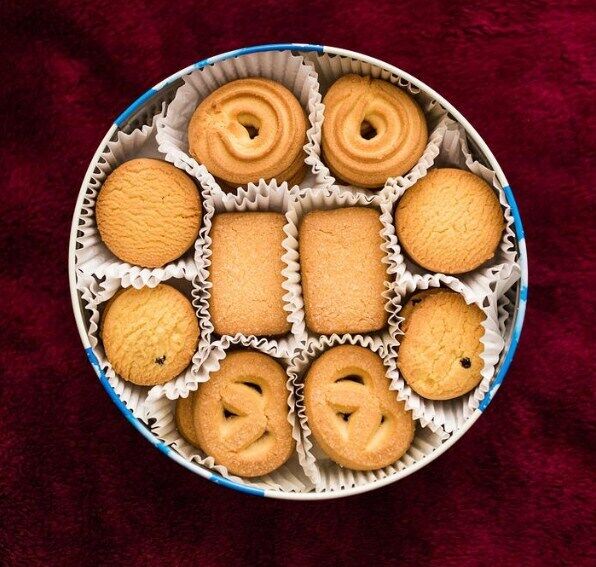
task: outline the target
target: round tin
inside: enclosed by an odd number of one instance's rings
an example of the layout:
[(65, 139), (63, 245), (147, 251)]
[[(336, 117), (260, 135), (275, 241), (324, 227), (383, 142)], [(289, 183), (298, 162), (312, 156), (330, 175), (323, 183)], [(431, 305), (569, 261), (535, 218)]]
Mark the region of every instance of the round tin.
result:
[[(445, 99), (421, 81), (398, 68), (382, 61), (359, 53), (339, 48), (319, 45), (290, 43), (292, 44), (269, 44), (243, 48), (225, 53), (200, 61), (177, 72), (148, 90), (119, 115), (100, 143), (91, 161), (80, 189), (73, 217), (69, 245), (69, 276), (71, 296), (75, 319), (86, 354), (101, 383), (110, 397), (134, 428), (159, 450), (189, 470), (211, 481), (247, 494), (294, 500), (319, 500), (354, 495), (378, 488), (396, 481), (413, 473), (438, 457), (462, 437), (488, 406), (503, 381), (511, 363), (518, 345), (523, 324), (528, 293), (528, 274), (527, 255), (522, 221), (512, 191), (500, 166), (485, 142), (465, 118)], [(386, 478), (364, 485), (335, 491), (296, 493), (260, 489), (234, 482), (198, 464), (188, 461), (154, 435), (146, 424), (134, 417), (132, 413), (119, 398), (108, 381), (89, 342), (88, 323), (80, 292), (77, 288), (77, 276), (75, 262), (76, 239), (80, 215), (86, 188), (102, 151), (118, 130), (130, 131), (144, 123), (143, 117), (147, 109), (163, 101), (170, 100), (182, 82), (181, 77), (203, 67), (231, 58), (258, 52), (289, 50), (297, 53), (316, 52), (347, 57), (376, 66), (404, 79), (437, 101), (464, 128), (470, 143), (484, 162), (494, 171), (503, 188), (514, 219), (514, 229), (521, 276), (515, 287), (515, 305), (506, 331), (505, 344), (490, 387), (478, 408), (465, 424), (448, 437), (430, 456)]]

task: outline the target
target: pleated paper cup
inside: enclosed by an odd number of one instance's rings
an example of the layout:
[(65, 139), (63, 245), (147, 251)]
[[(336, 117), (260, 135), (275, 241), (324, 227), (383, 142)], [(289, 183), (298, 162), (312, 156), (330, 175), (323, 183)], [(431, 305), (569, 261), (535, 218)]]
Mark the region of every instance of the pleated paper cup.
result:
[[(450, 167), (468, 171), (483, 179), (494, 189), (502, 208), (505, 224), (501, 240), (494, 257), (475, 270), (457, 276), (461, 281), (471, 288), (492, 288), (500, 296), (520, 278), (520, 271), (513, 227), (514, 219), (502, 184), (494, 171), (474, 159), (469, 149), (463, 128), (453, 121), (449, 120), (439, 146), (439, 151), (431, 167)], [(429, 272), (418, 265), (402, 252), (397, 240), (391, 245), (390, 256), (396, 270), (404, 280), (410, 280), (415, 283), (426, 277)], [(384, 213), (394, 222), (396, 208), (401, 198), (421, 177), (414, 177), (393, 186), (391, 195), (383, 205)]]
[[(455, 443), (486, 409), (504, 379), (519, 341), (528, 291), (527, 257), (523, 229), (512, 191), (496, 159), (477, 132), (449, 102), (414, 77), (382, 61), (342, 49), (304, 44), (280, 44), (235, 50), (189, 66), (150, 89), (119, 116), (101, 142), (83, 180), (74, 214), (69, 249), (69, 276), (75, 317), (87, 356), (108, 394), (133, 426), (155, 447), (195, 474), (244, 493), (286, 499), (316, 500), (357, 494), (389, 484), (419, 470)], [(276, 358), (287, 371), (288, 417), (297, 446), (295, 455), (280, 469), (259, 479), (240, 479), (180, 437), (175, 427), (174, 412), (176, 401), (189, 395), (211, 376), (232, 348), (250, 348)], [(299, 186), (260, 181), (225, 192), (204, 165), (198, 163), (188, 153), (187, 125), (199, 102), (220, 86), (237, 78), (261, 76), (284, 84), (300, 102), (309, 120), (304, 152), (308, 175)], [(388, 387), (411, 410), (417, 426), (413, 445), (398, 462), (377, 471), (359, 472), (339, 467), (314, 443), (303, 406), (303, 379), (313, 360), (326, 350), (340, 344), (360, 345), (377, 353), (385, 363)], [(386, 284), (383, 295), (388, 324), (378, 333), (321, 336), (307, 330), (301, 284), (299, 225), (308, 211), (361, 205), (378, 211)], [(321, 99), (334, 81), (350, 72), (390, 81), (411, 95), (423, 109), (429, 129), (429, 141), (418, 163), (404, 175), (388, 179), (381, 189), (374, 191), (338, 184), (321, 157), (321, 133), (325, 109)], [(122, 263), (101, 242), (95, 221), (95, 202), (106, 177), (121, 163), (137, 157), (164, 159), (195, 179), (202, 198), (202, 222), (195, 246), (180, 258), (160, 268), (149, 269)], [(434, 167), (463, 168), (485, 179), (498, 195), (506, 225), (495, 258), (472, 272), (455, 277), (423, 271), (402, 252), (395, 230), (394, 215), (399, 198)], [(283, 261), (284, 301), (291, 332), (285, 337), (219, 336), (214, 333), (209, 311), (210, 288), (211, 226), (215, 213), (238, 211), (281, 211), (286, 217)], [(153, 287), (162, 282), (178, 287), (194, 304), (201, 332), (198, 348), (189, 367), (173, 380), (152, 388), (137, 386), (118, 377), (107, 359), (98, 332), (105, 303), (121, 288)], [(401, 307), (412, 292), (441, 286), (451, 289), (485, 312), (481, 381), (475, 389), (458, 399), (439, 402), (427, 400), (413, 392), (397, 368), (401, 336)]]
[[(156, 139), (156, 123), (158, 116), (150, 118), (150, 123), (134, 130), (130, 133), (118, 132), (113, 140), (109, 141), (101, 153), (86, 185), (80, 216), (80, 222), (77, 233), (75, 257), (77, 271), (82, 277), (94, 276), (101, 278), (121, 280), (124, 286), (132, 285), (137, 288), (145, 286), (153, 287), (163, 281), (172, 278), (192, 279), (199, 273), (194, 254), (195, 246), (191, 246), (181, 257), (158, 268), (146, 268), (130, 264), (119, 259), (110, 251), (101, 239), (97, 226), (95, 211), (96, 201), (102, 186), (106, 179), (119, 165), (136, 158), (150, 158), (164, 160), (164, 156), (158, 151)], [(207, 194), (202, 190), (203, 201)], [(202, 188), (197, 187), (200, 193)]]
[(302, 444), (300, 428), (296, 418), (294, 390), (289, 375), (286, 382), (288, 393), (288, 420), (292, 427), (292, 435), (297, 447), (295, 453), (284, 465), (267, 475), (250, 479), (238, 477), (230, 473), (224, 465), (216, 462), (214, 458), (186, 441), (180, 434), (176, 426), (175, 411), (177, 400), (181, 397), (185, 398), (197, 389), (202, 382), (207, 382), (212, 374), (218, 371), (222, 362), (231, 349), (240, 348), (260, 352), (272, 357), (286, 370), (290, 359), (278, 355), (275, 351), (259, 342), (255, 337), (250, 338), (238, 336), (224, 338), (214, 343), (206, 359), (197, 373), (193, 374), (193, 381), (186, 382), (185, 388), (174, 390), (158, 386), (153, 388), (148, 397), (146, 416), (152, 431), (160, 440), (175, 451), (183, 458), (212, 470), (232, 481), (249, 487), (286, 492), (301, 492), (311, 488), (311, 484), (303, 469), (298, 455)]
[(507, 311), (498, 309), (498, 299), (495, 293), (481, 287), (471, 288), (453, 276), (435, 275), (428, 274), (416, 280), (406, 279), (396, 282), (393, 303), (394, 311), (401, 325), (403, 318), (399, 316), (401, 308), (412, 294), (420, 291), (444, 287), (461, 294), (467, 304), (475, 304), (483, 311), (485, 318), (482, 324), (484, 331), (481, 341), (483, 348), (481, 355), (483, 366), (481, 373), (481, 380), (477, 386), (467, 394), (451, 400), (440, 401), (427, 399), (413, 391), (397, 368), (400, 334), (396, 335), (396, 341), (392, 344), (388, 358), (389, 375), (392, 382), (392, 388), (397, 390), (399, 399), (404, 401), (407, 407), (422, 424), (442, 428), (448, 433), (452, 433), (462, 426), (475, 412), (486, 395), (495, 374), (496, 364), (505, 345), (500, 327), (506, 323)]
[[(426, 119), (429, 136), (424, 152), (413, 167), (407, 172), (400, 176), (388, 178), (382, 188), (374, 190), (362, 188), (356, 188), (361, 192), (368, 195), (381, 194), (385, 196), (393, 193), (396, 187), (413, 182), (422, 177), (433, 164), (439, 153), (439, 146), (449, 121), (446, 110), (433, 98), (405, 78), (366, 61), (323, 53), (311, 57), (318, 75), (321, 94), (324, 96), (331, 85), (342, 76), (349, 74), (357, 74), (387, 81), (397, 86), (412, 96), (422, 110)], [(334, 176), (325, 164), (323, 159), (321, 169), (322, 178), (327, 186), (335, 185), (343, 189), (351, 190)]]
[[(89, 319), (89, 337), (90, 345), (93, 349), (99, 365), (118, 398), (132, 413), (134, 417), (146, 422), (145, 403), (151, 387), (138, 385), (121, 378), (115, 371), (107, 357), (100, 336), (101, 319), (106, 305), (109, 301), (118, 291), (131, 287), (130, 282), (125, 282), (116, 278), (107, 278), (101, 281), (94, 277), (89, 277), (81, 280), (82, 299), (85, 304)], [(199, 338), (199, 344), (191, 362), (185, 370), (169, 382), (171, 388), (194, 380), (194, 373), (201, 364), (204, 357), (205, 346)], [(172, 286), (181, 291), (191, 302), (192, 298), (192, 283), (186, 279), (170, 278), (161, 282)]]
[(231, 58), (201, 68), (184, 77), (184, 83), (177, 91), (164, 116), (159, 118), (157, 124), (158, 129), (157, 138), (160, 149), (173, 164), (180, 159), (192, 167), (193, 174), (210, 185), (215, 193), (221, 192), (222, 188), (206, 167), (190, 155), (188, 137), (188, 125), (199, 103), (214, 91), (225, 84), (238, 79), (253, 77), (260, 77), (270, 79), (283, 85), (291, 91), (300, 103), (308, 118), (307, 138), (304, 147), (304, 157), (308, 172), (300, 186), (324, 185), (328, 183), (324, 168), (320, 161), (320, 149), (323, 108), (318, 87), (317, 75), (312, 65), (301, 56), (288, 53), (271, 51), (254, 53)]
[[(384, 254), (383, 263), (386, 270), (386, 288), (382, 295), (388, 320), (386, 326), (380, 331), (364, 335), (353, 334), (376, 349), (381, 349), (385, 350), (397, 331), (395, 320), (392, 316), (392, 300), (393, 290), (391, 284), (394, 274), (393, 265), (390, 260), (390, 248), (397, 245), (394, 227), (382, 213), (382, 206), (383, 198), (379, 195), (367, 195), (353, 188), (341, 188), (334, 186), (328, 188), (310, 188), (297, 193), (287, 214), (288, 222), (286, 230), (288, 237), (288, 249), (292, 251), (295, 261), (289, 266), (292, 277), (294, 295), (298, 300), (301, 308), (297, 313), (304, 322), (304, 303), (302, 292), (299, 257), (299, 235), (300, 225), (305, 215), (313, 210), (331, 210), (352, 207), (363, 207), (370, 208), (378, 212), (381, 228), (379, 232), (382, 250)], [(309, 338), (318, 338), (317, 334), (305, 326), (305, 331)]]
[[(206, 340), (211, 342), (220, 338), (215, 332), (210, 313), (210, 304), (212, 284), (209, 277), (211, 266), (212, 245), (211, 230), (214, 215), (233, 212), (275, 212), (284, 214), (287, 220), (289, 212), (294, 206), (294, 197), (298, 191), (298, 186), (290, 187), (284, 182), (279, 187), (275, 181), (267, 183), (262, 180), (257, 185), (251, 184), (232, 193), (215, 192), (204, 201), (203, 230), (201, 234), (201, 244), (197, 248), (197, 264), (200, 268), (197, 280), (197, 292), (195, 296), (195, 304), (202, 334)], [(296, 282), (299, 278), (297, 256), (292, 224), (288, 219), (284, 227), (285, 237), (282, 243), (284, 251), (282, 258), (284, 266), (282, 273), (284, 280), (282, 286), (285, 292), (283, 297), (287, 320), (291, 324), (290, 333), (279, 337), (262, 337), (246, 336), (239, 333), (233, 336), (226, 335), (222, 338), (254, 338), (260, 346), (276, 353), (277, 356), (289, 356), (305, 342), (306, 334), (300, 289)]]
[[(360, 471), (348, 469), (337, 464), (321, 449), (313, 438), (304, 406), (304, 380), (312, 363), (326, 351), (335, 346), (347, 344), (356, 345), (368, 348), (380, 356), (388, 372), (390, 368), (388, 361), (388, 357), (378, 345), (372, 345), (360, 336), (342, 335), (342, 336), (323, 337), (309, 340), (304, 350), (292, 358), (288, 371), (292, 380), (296, 398), (296, 413), (302, 429), (302, 442), (298, 447), (300, 461), (304, 470), (313, 483), (317, 492), (331, 492), (356, 487), (362, 487), (396, 475), (407, 467), (412, 466), (431, 456), (448, 436), (440, 426), (430, 423), (423, 426), (421, 422), (416, 423), (415, 437), (410, 447), (398, 461), (386, 467), (371, 471)], [(387, 378), (387, 389), (393, 388), (393, 383)]]

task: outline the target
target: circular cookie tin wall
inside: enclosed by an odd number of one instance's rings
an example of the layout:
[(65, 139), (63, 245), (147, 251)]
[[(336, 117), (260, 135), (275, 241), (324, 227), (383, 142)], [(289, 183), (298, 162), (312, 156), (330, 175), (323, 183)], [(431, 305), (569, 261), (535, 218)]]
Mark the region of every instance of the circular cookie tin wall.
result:
[[(487, 407), (503, 381), (516, 351), (523, 323), (528, 291), (527, 255), (521, 218), (512, 191), (502, 170), (485, 142), (463, 116), (446, 100), (418, 79), (387, 63), (352, 51), (326, 46), (303, 44), (273, 44), (244, 48), (212, 57), (194, 64), (174, 74), (147, 91), (118, 116), (104, 137), (91, 161), (80, 190), (73, 217), (69, 247), (69, 274), (71, 295), (75, 318), (86, 354), (107, 393), (132, 425), (159, 450), (191, 471), (218, 484), (249, 494), (287, 499), (309, 500), (342, 497), (378, 488), (403, 478), (429, 463), (449, 448), (468, 430)], [(449, 117), (462, 127), (475, 159), (493, 171), (502, 188), (513, 219), (512, 229), (515, 235), (516, 262), (520, 272), (519, 280), (509, 290), (509, 315), (502, 331), (505, 343), (489, 387), (475, 410), (459, 428), (444, 437), (440, 445), (428, 456), (388, 476), (363, 485), (327, 491), (289, 492), (260, 488), (237, 482), (184, 457), (157, 437), (148, 426), (128, 409), (110, 383), (90, 342), (90, 319), (81, 290), (76, 262), (77, 239), (85, 222), (82, 218), (87, 188), (94, 172), (100, 163), (102, 153), (110, 141), (115, 139), (118, 132), (129, 133), (151, 121), (154, 115), (159, 113), (164, 103), (169, 103), (182, 83), (182, 78), (193, 71), (231, 59), (250, 54), (285, 51), (310, 57), (326, 54), (333, 57), (337, 56), (373, 66), (392, 75), (435, 101), (447, 112)]]

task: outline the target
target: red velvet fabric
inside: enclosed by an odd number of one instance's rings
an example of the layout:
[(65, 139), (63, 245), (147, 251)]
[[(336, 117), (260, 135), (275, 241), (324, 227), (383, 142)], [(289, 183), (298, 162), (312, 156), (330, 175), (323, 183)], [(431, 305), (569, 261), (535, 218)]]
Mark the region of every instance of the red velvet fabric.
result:
[[(409, 565), (593, 565), (594, 443), (594, 366), (591, 353), (594, 313), (594, 153), (594, 9), (590, 2), (529, 1), (511, 4), (490, 0), (477, 7), (465, 2), (276, 2), (97, 2), (2, 1), (0, 12), (1, 211), (0, 334), (2, 376), (0, 386), (0, 562), (5, 565), (162, 564), (352, 564), (394, 562)], [(438, 90), (471, 121), (497, 156), (515, 192), (525, 225), (530, 263), (530, 299), (521, 344), (506, 381), (491, 406), (466, 436), (437, 461), (401, 482), (359, 497), (315, 503), (282, 502), (242, 495), (200, 479), (163, 456), (136, 433), (105, 394), (83, 352), (71, 310), (67, 274), (68, 235), (76, 197), (89, 160), (115, 116), (148, 87), (198, 59), (246, 45), (290, 41), (320, 43), (354, 49), (394, 63)]]

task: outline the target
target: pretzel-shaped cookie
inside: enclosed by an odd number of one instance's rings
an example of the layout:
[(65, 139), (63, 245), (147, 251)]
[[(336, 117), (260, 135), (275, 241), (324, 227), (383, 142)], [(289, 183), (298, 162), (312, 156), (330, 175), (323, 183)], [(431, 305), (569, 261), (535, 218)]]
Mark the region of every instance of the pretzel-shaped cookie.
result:
[(329, 349), (313, 363), (305, 379), (304, 402), (309, 426), (316, 441), (332, 460), (343, 466), (357, 470), (373, 470), (387, 466), (395, 462), (407, 451), (413, 440), (415, 426), (410, 412), (405, 410), (404, 403), (397, 400), (395, 392), (389, 391), (389, 384), (381, 358), (368, 349), (358, 346), (342, 345)]
[(225, 466), (230, 473), (245, 477), (253, 477), (268, 474), (283, 465), (293, 453), (295, 444), (292, 435), (292, 428), (288, 420), (288, 410), (286, 382), (287, 378), (285, 371), (274, 359), (261, 353), (248, 351), (230, 352), (222, 362), (219, 370), (212, 375), (207, 382), (200, 384), (194, 398), (194, 437), (203, 451), (214, 458), (217, 463)]

